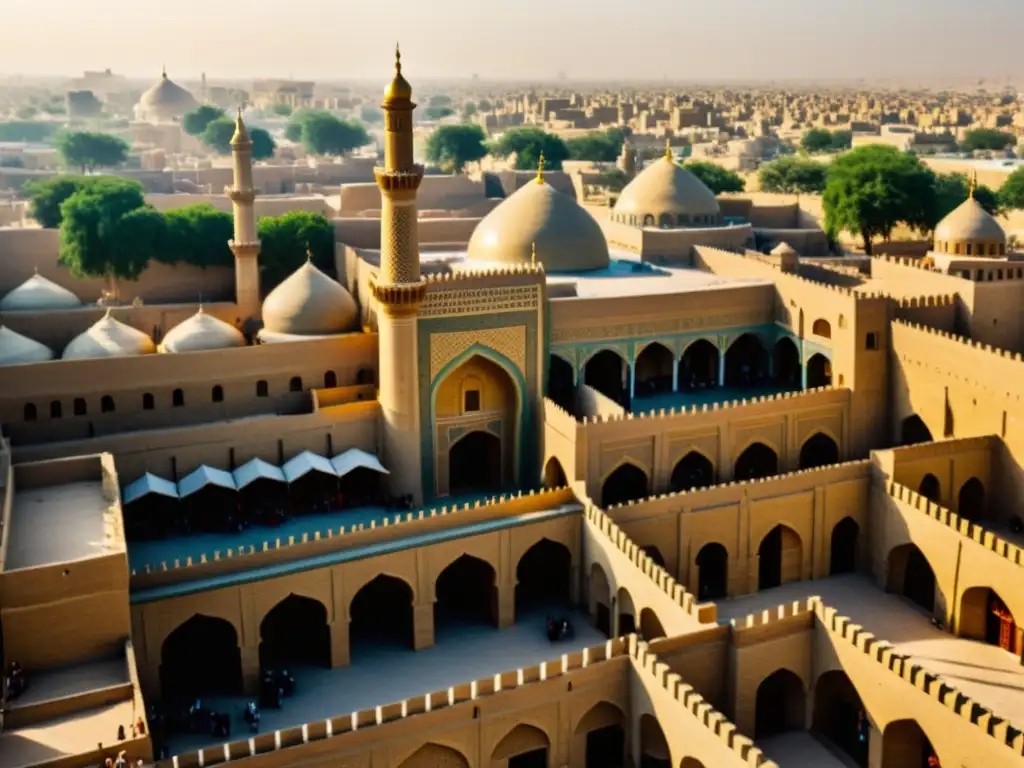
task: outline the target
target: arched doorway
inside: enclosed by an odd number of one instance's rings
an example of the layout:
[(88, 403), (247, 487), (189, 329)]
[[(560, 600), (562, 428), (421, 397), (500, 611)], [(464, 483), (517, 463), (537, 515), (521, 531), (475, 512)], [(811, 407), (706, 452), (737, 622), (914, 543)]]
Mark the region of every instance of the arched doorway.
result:
[(575, 730), (576, 736), (585, 736), (586, 741), (585, 764), (586, 768), (623, 768), (625, 761), (625, 717), (619, 708), (607, 702), (599, 702), (582, 717)]
[(620, 587), (616, 596), (616, 605), (618, 616), (619, 628), (618, 635), (623, 636), (635, 632), (637, 628), (637, 612), (634, 603), (630, 594), (625, 587)]
[(599, 564), (593, 563), (588, 584), (589, 612), (597, 629), (610, 638), (612, 631), (611, 612), (612, 599), (611, 594), (611, 588), (607, 576)]
[(708, 389), (718, 386), (719, 366), (719, 353), (717, 347), (706, 339), (698, 339), (689, 345), (684, 352), (679, 364), (678, 377), (680, 391), (688, 391)]
[(778, 471), (778, 457), (774, 450), (763, 444), (756, 442), (747, 447), (736, 460), (734, 471), (734, 480), (739, 481), (770, 477), (776, 475)]
[(528, 549), (520, 559), (516, 569), (517, 584), (515, 590), (516, 617), (522, 617), (547, 611), (564, 610), (571, 601), (571, 579), (572, 557), (568, 548), (563, 544), (543, 538)]
[(890, 553), (888, 559), (887, 591), (901, 595), (930, 613), (934, 612), (935, 602), (935, 578), (933, 570), (922, 552), (913, 544), (908, 543), (894, 548)]
[(482, 493), (499, 489), (502, 484), (502, 451), (501, 440), (493, 434), (480, 430), (471, 432), (460, 439), (451, 448), (449, 454), (449, 494), (454, 495)]
[(498, 626), (498, 618), (494, 568), (487, 562), (471, 555), (463, 554), (447, 566), (438, 577), (435, 586), (436, 601), (434, 605), (435, 631), (470, 625)]
[(259, 648), (260, 663), (262, 667), (277, 667), (295, 664), (306, 664), (329, 668), (331, 664), (331, 646), (326, 607), (318, 601), (304, 596), (290, 594), (267, 613), (260, 625), (261, 642)]
[(663, 730), (655, 717), (645, 713), (640, 717), (640, 768), (671, 768), (671, 756)]
[(972, 477), (960, 488), (958, 498), (957, 515), (972, 522), (977, 522), (985, 519), (985, 488), (979, 479)]
[(725, 547), (718, 543), (710, 543), (704, 545), (698, 553), (695, 561), (698, 569), (698, 586), (697, 595), (699, 600), (715, 600), (727, 597), (728, 581), (728, 553)]
[(680, 768), (705, 768), (704, 764), (696, 758), (691, 757), (687, 757), (683, 759), (680, 765)]
[(965, 591), (962, 597), (959, 615), (959, 635), (999, 647), (1019, 657), (1024, 651), (1024, 636), (1009, 608), (995, 591), (986, 587), (974, 587)]
[(761, 541), (758, 551), (759, 569), (758, 589), (763, 590), (773, 588), (792, 581), (799, 581), (802, 567), (802, 547), (800, 537), (791, 529), (783, 525), (776, 525)]
[(758, 687), (756, 695), (755, 724), (755, 739), (760, 740), (783, 734), (790, 731), (804, 730), (805, 706), (805, 696), (804, 685), (798, 675), (788, 669), (782, 668), (765, 678)]
[(574, 372), (572, 365), (559, 355), (551, 354), (549, 358), (549, 367), (547, 385), (548, 397), (570, 413), (575, 411), (575, 395)]
[(850, 757), (858, 765), (867, 768), (870, 730), (870, 724), (861, 699), (845, 672), (841, 670), (831, 670), (820, 675), (814, 690), (814, 707), (811, 730), (824, 737)]
[(920, 484), (918, 489), (918, 493), (936, 504), (940, 503), (941, 493), (941, 487), (939, 479), (934, 475), (930, 473), (925, 475)]
[(624, 463), (618, 467), (607, 477), (602, 486), (602, 505), (606, 507), (642, 499), (648, 497), (648, 477), (636, 464)]
[(655, 564), (662, 568), (666, 568), (666, 562), (663, 555), (657, 547), (653, 545), (646, 545), (641, 547), (641, 550), (649, 556)]
[(767, 354), (760, 338), (753, 334), (748, 333), (742, 335), (733, 342), (726, 351), (725, 360), (725, 385), (732, 387), (748, 387), (762, 384), (767, 378)]
[(626, 398), (628, 379), (628, 370), (625, 362), (621, 356), (612, 350), (602, 350), (591, 357), (587, 362), (584, 369), (584, 380), (587, 385), (595, 389), (617, 403), (624, 403)]
[(918, 415), (914, 414), (903, 420), (901, 427), (901, 445), (905, 446), (933, 441), (932, 434), (922, 419)]
[(649, 608), (644, 608), (640, 614), (640, 634), (645, 641), (650, 641), (666, 636), (666, 633), (659, 619), (653, 610)]
[(834, 526), (831, 536), (830, 559), (830, 575), (836, 575), (853, 572), (857, 569), (859, 525), (852, 517), (845, 517)]
[(189, 699), (202, 695), (213, 694), (235, 695), (242, 692), (241, 660), (236, 630), (229, 621), (196, 613), (168, 635), (161, 647), (161, 691), (164, 701), (178, 697)]
[(807, 362), (807, 388), (829, 387), (832, 383), (832, 368), (831, 361), (824, 355), (820, 353), (815, 353)]
[(544, 487), (548, 489), (563, 488), (568, 484), (562, 465), (556, 457), (551, 457), (545, 465), (544, 474)]
[(496, 746), (491, 756), (491, 764), (500, 764), (507, 759), (507, 768), (547, 768), (550, 743), (546, 734), (536, 727), (525, 724), (519, 724), (508, 733)]
[(413, 645), (413, 589), (404, 580), (382, 573), (362, 587), (353, 598), (350, 608), (350, 637), (353, 657), (361, 650), (370, 652), (382, 646), (411, 649)]
[(634, 371), (635, 380), (634, 393), (637, 396), (653, 395), (672, 391), (675, 360), (673, 352), (659, 342), (653, 342), (646, 345), (636, 359)]
[(800, 453), (799, 464), (799, 469), (810, 469), (839, 463), (839, 450), (835, 441), (829, 436), (819, 431), (803, 443)]
[(432, 743), (428, 743), (421, 747), (400, 764), (399, 768), (469, 768), (469, 763), (465, 756), (461, 753), (449, 747)]
[(885, 727), (882, 738), (883, 742), (881, 768), (932, 768), (939, 765), (938, 757), (930, 741), (915, 720), (907, 719), (891, 722)]
[(774, 348), (774, 376), (776, 384), (781, 387), (791, 389), (800, 389), (802, 385), (802, 375), (799, 351), (794, 341), (788, 336), (779, 339)]
[(707, 487), (714, 484), (714, 467), (711, 461), (698, 451), (691, 451), (682, 458), (676, 465), (673, 470), (670, 481), (672, 490), (676, 492), (699, 488)]

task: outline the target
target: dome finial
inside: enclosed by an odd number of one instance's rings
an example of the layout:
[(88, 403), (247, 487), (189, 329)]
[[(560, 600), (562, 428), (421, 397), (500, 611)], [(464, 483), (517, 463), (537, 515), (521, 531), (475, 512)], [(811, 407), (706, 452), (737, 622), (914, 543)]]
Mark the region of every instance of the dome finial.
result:
[(975, 193), (977, 182), (977, 170), (973, 168), (969, 181), (969, 198), (973, 199), (975, 197)]
[(396, 40), (395, 55), (395, 68), (396, 74), (401, 74), (401, 56), (399, 43)]
[(672, 151), (670, 138), (666, 138), (665, 151), (665, 159), (671, 162), (674, 161), (674, 157)]
[(168, 78), (166, 64), (162, 64), (162, 79), (166, 80)]
[(540, 184), (544, 184), (544, 175), (545, 161), (543, 151), (541, 151), (539, 156), (538, 165), (538, 170), (536, 179), (536, 183)]
[(310, 265), (312, 261), (312, 253), (311, 248), (309, 243), (307, 242), (306, 252), (307, 262)]

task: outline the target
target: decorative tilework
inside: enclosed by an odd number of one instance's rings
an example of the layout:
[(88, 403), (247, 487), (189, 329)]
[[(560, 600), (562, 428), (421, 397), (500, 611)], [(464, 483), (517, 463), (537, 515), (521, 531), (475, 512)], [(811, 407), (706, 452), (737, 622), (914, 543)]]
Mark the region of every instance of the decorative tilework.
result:
[(384, 285), (400, 283), (413, 283), (419, 281), (419, 257), (416, 222), (417, 211), (415, 205), (396, 205), (386, 200), (382, 214), (381, 274), (379, 282)]
[(522, 373), (526, 376), (526, 329), (524, 325), (485, 329), (477, 331), (464, 331), (430, 334), (430, 381), (434, 380), (447, 363), (457, 357), (474, 344), (478, 344), (490, 348), (499, 353), (515, 364)]
[(489, 288), (461, 289), (429, 292), (420, 310), (420, 317), (440, 317), (475, 314), (492, 314), (510, 311), (517, 311), (534, 309), (538, 306), (540, 295), (539, 287), (535, 284), (526, 286), (510, 286)]

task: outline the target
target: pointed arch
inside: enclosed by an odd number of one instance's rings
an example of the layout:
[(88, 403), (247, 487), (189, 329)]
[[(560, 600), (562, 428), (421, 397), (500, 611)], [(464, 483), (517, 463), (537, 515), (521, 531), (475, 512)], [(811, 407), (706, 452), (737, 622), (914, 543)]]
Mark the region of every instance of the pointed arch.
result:
[(712, 542), (702, 546), (695, 559), (695, 563), (698, 569), (698, 586), (697, 595), (699, 600), (715, 600), (727, 597), (728, 589), (728, 552), (722, 544), (716, 542)]
[(678, 370), (678, 382), (680, 391), (702, 390), (716, 387), (719, 382), (719, 350), (715, 343), (705, 338), (699, 338), (689, 343), (685, 348), (679, 361)]
[(935, 600), (936, 582), (934, 572), (921, 550), (914, 544), (908, 543), (893, 548), (889, 553), (887, 560), (887, 591), (901, 595), (931, 614), (935, 608)]
[(917, 492), (934, 503), (939, 504), (941, 499), (941, 484), (938, 478), (934, 474), (928, 473), (922, 479)]
[(783, 387), (796, 389), (801, 387), (802, 373), (799, 350), (794, 340), (788, 336), (784, 336), (776, 342), (773, 352), (774, 377), (777, 384)]
[(822, 431), (818, 431), (808, 438), (800, 448), (799, 469), (811, 469), (830, 465), (838, 463), (840, 459), (839, 452), (839, 446), (834, 438)]
[(637, 612), (635, 604), (629, 591), (624, 587), (620, 587), (616, 595), (616, 608), (618, 616), (619, 628), (618, 636), (627, 635), (637, 630)]
[(769, 531), (760, 542), (758, 549), (758, 590), (770, 589), (794, 581), (800, 580), (802, 569), (802, 542), (800, 537), (794, 530), (783, 524), (779, 524)]
[(973, 522), (978, 522), (986, 518), (986, 501), (985, 488), (982, 482), (976, 477), (971, 477), (962, 485), (958, 494), (957, 513), (960, 517)]
[(760, 740), (792, 731), (803, 730), (805, 714), (805, 690), (803, 682), (797, 674), (786, 668), (780, 668), (759, 683), (756, 695), (755, 712), (755, 739)]
[(434, 604), (435, 632), (438, 627), (472, 624), (477, 625), (498, 626), (498, 610), (495, 568), (489, 562), (465, 552), (444, 567), (435, 581), (435, 600)]
[(470, 768), (470, 762), (462, 752), (450, 747), (431, 742), (422, 746), (411, 755), (399, 764), (399, 768)]
[(829, 387), (832, 385), (832, 364), (830, 359), (824, 354), (819, 352), (812, 355), (808, 360), (806, 364), (806, 375), (807, 387), (812, 389), (816, 388)]
[[(241, 692), (241, 658), (238, 642), (239, 636), (233, 624), (226, 619), (196, 613), (170, 632), (161, 644), (160, 668), (161, 692), (164, 699), (175, 696), (193, 697), (210, 693), (236, 694)], [(204, 653), (196, 655), (196, 648), (202, 648)]]
[(370, 650), (384, 644), (413, 648), (413, 610), (414, 590), (411, 584), (403, 578), (382, 573), (367, 581), (355, 593), (350, 601), (349, 614), (351, 618), (350, 633), (352, 640), (352, 655), (356, 656), (357, 648)]
[(589, 613), (596, 628), (607, 636), (611, 638), (612, 628), (611, 614), (612, 598), (611, 586), (605, 571), (598, 563), (594, 562), (591, 567), (588, 584), (588, 603)]
[(1019, 658), (1024, 650), (1024, 630), (1018, 625), (1016, 618), (995, 590), (985, 586), (969, 588), (962, 594), (959, 613), (958, 635), (999, 647), (1013, 654)]
[(546, 733), (538, 727), (524, 723), (520, 723), (510, 730), (495, 746), (491, 755), (491, 761), (500, 761), (521, 755), (543, 750), (546, 752), (550, 746), (550, 740)]
[(617, 403), (625, 402), (628, 391), (628, 380), (630, 368), (627, 361), (617, 349), (604, 348), (588, 356), (583, 365), (585, 383)]
[(639, 626), (640, 634), (646, 642), (667, 636), (663, 626), (656, 613), (650, 607), (646, 607), (641, 610), (639, 620)]
[(936, 758), (936, 765), (943, 764), (933, 747), (932, 743), (916, 720), (904, 719), (887, 723), (882, 734), (882, 754), (881, 765), (885, 768), (894, 768), (905, 766), (924, 766), (931, 765), (930, 758)]
[(544, 473), (544, 487), (548, 489), (563, 488), (568, 485), (567, 478), (561, 463), (557, 457), (551, 456), (545, 464)]
[(608, 474), (602, 484), (602, 505), (606, 507), (638, 500), (645, 498), (649, 495), (649, 479), (646, 471), (636, 464), (628, 460), (623, 460), (613, 471)]
[(331, 663), (330, 631), (328, 625), (328, 608), (318, 600), (294, 593), (285, 597), (266, 613), (260, 624), (260, 640), (259, 652), (261, 667), (271, 667), (296, 663), (306, 663), (329, 668)]
[(768, 356), (763, 340), (758, 334), (748, 332), (742, 334), (730, 343), (725, 353), (725, 385), (733, 387), (745, 387), (754, 386), (762, 382), (767, 378)]
[(515, 603), (517, 616), (552, 607), (564, 607), (572, 600), (571, 587), (572, 554), (565, 544), (545, 537), (537, 541), (523, 553), (516, 565)]
[(654, 341), (645, 345), (636, 358), (634, 365), (634, 392), (637, 396), (652, 395), (662, 393), (671, 392), (673, 383), (673, 368), (675, 364), (675, 355), (669, 347), (659, 341)]
[(846, 516), (834, 526), (831, 534), (830, 553), (830, 575), (835, 575), (854, 572), (857, 568), (859, 553), (859, 525), (852, 517)]
[(931, 432), (921, 417), (916, 414), (911, 414), (902, 421), (901, 426), (901, 445), (905, 446), (922, 443), (933, 442), (934, 439)]
[(778, 456), (775, 450), (761, 442), (752, 442), (741, 452), (736, 460), (734, 470), (734, 480), (739, 481), (770, 477), (778, 473)]
[(811, 731), (822, 735), (852, 759), (856, 765), (868, 765), (869, 741), (871, 728), (862, 700), (846, 673), (839, 668), (821, 673), (813, 689), (813, 710)]
[(670, 481), (671, 490), (677, 492), (714, 485), (715, 481), (715, 471), (713, 462), (699, 450), (691, 450), (677, 462), (673, 469)]

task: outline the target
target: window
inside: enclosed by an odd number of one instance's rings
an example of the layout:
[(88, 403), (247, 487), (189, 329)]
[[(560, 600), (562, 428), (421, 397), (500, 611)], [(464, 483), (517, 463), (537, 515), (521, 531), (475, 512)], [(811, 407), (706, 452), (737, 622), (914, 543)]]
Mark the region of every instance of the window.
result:
[(289, 392), (301, 392), (303, 388), (302, 381), (301, 377), (292, 377), (289, 383)]
[(464, 412), (474, 412), (480, 410), (480, 391), (475, 389), (473, 390), (467, 390), (464, 394)]
[(32, 403), (26, 403), (23, 410), (24, 420), (27, 421), (35, 421), (37, 418), (37, 411), (36, 406)]
[(966, 255), (972, 255), (972, 244), (968, 243), (967, 245), (966, 243)]
[(220, 385), (215, 385), (212, 389), (212, 402), (218, 403), (224, 401), (224, 396), (223, 387)]
[(268, 383), (264, 380), (259, 380), (256, 385), (256, 396), (261, 398), (268, 397)]
[(337, 388), (337, 377), (334, 371), (327, 371), (324, 375), (324, 388)]
[(879, 350), (879, 338), (877, 332), (870, 332), (866, 334), (866, 349), (871, 350)]
[(62, 418), (62, 405), (60, 401), (52, 401), (50, 405), (50, 419), (57, 419)]
[(959, 255), (961, 251), (959, 242), (955, 246), (955, 255)]
[(846, 327), (846, 323), (845, 316), (841, 314), (839, 316), (838, 322), (839, 328), (843, 329), (844, 328)]
[(115, 403), (113, 398), (108, 395), (104, 395), (101, 400), (101, 413), (110, 413), (115, 411)]
[(75, 416), (83, 416), (87, 414), (87, 406), (86, 401), (82, 398), (75, 398), (73, 405), (73, 412)]
[(175, 407), (179, 407), (184, 406), (184, 394), (182, 389), (174, 389), (172, 396), (172, 405)]
[(143, 393), (143, 410), (153, 410), (155, 406), (155, 402), (154, 397), (151, 393)]
[(1003, 278), (1003, 270), (997, 270), (997, 279), (1002, 280)]

